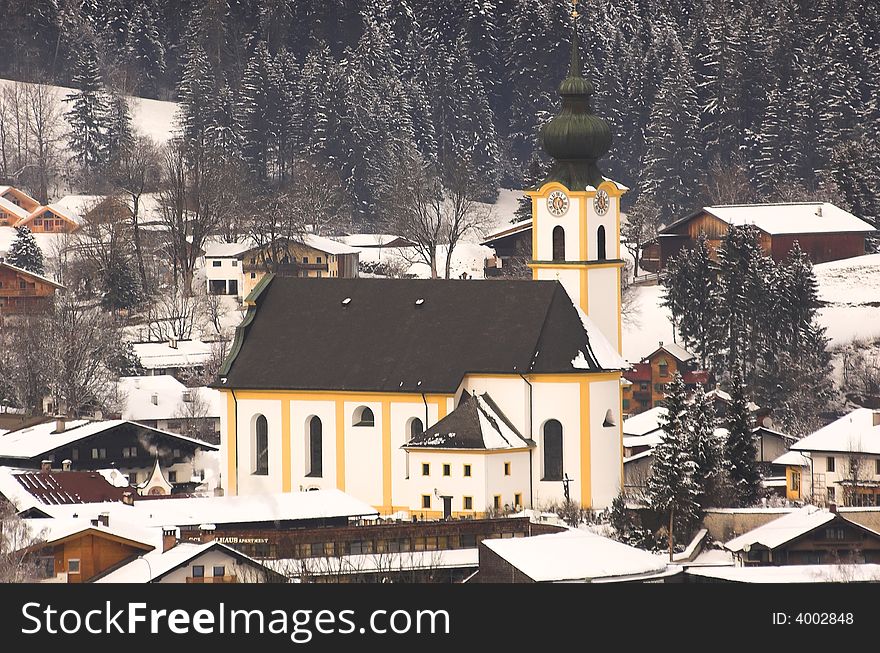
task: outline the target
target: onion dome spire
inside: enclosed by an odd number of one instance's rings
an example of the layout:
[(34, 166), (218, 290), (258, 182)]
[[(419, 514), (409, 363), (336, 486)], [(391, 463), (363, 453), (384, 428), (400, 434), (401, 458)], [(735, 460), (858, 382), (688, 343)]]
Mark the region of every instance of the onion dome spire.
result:
[[(543, 127), (542, 136), (544, 149), (554, 160), (552, 168), (544, 182), (557, 181), (571, 190), (583, 190), (588, 186), (596, 187), (604, 180), (596, 162), (609, 150), (612, 138), (610, 127), (606, 121), (593, 113), (590, 100), (594, 92), (593, 84), (582, 76), (577, 33), (577, 24), (575, 19), (573, 27), (571, 55), (568, 76), (560, 83), (559, 92), (562, 99), (562, 111)], [(572, 17), (578, 17), (575, 10)]]

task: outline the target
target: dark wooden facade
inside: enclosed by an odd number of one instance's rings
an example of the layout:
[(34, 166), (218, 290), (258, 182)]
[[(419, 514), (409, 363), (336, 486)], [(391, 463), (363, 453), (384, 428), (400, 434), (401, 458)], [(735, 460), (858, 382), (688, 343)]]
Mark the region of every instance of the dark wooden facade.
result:
[[(777, 262), (784, 259), (796, 241), (814, 264), (855, 257), (865, 254), (866, 233), (853, 232), (833, 233), (835, 232), (771, 234), (760, 231), (760, 245), (765, 254), (772, 257)], [(675, 223), (661, 232), (657, 239), (659, 246), (659, 268), (665, 268), (668, 264), (669, 259), (674, 257), (684, 248), (692, 248), (701, 233), (706, 233), (709, 248), (713, 258), (728, 229), (728, 224), (705, 211), (701, 211)]]
[(51, 308), (56, 291), (61, 285), (50, 282), (43, 278), (29, 273), (4, 263), (0, 262), (0, 316), (28, 314), (43, 312)]
[[(86, 583), (98, 575), (120, 564), (152, 550), (153, 546), (129, 540), (96, 530), (90, 529), (53, 543), (38, 553), (38, 557), (47, 561), (52, 558), (52, 575), (56, 576), (62, 573), (67, 573), (67, 583)], [(48, 563), (44, 568), (48, 577), (50, 571)]]

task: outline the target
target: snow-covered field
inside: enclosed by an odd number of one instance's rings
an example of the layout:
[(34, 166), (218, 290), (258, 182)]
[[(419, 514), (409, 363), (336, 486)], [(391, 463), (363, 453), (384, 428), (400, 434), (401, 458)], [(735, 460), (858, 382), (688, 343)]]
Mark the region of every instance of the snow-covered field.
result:
[[(817, 278), (819, 299), (827, 303), (818, 311), (820, 324), (825, 327), (832, 347), (858, 340), (867, 340), (880, 337), (880, 254), (873, 254), (816, 265), (814, 269)], [(631, 319), (624, 319), (623, 330), (623, 356), (633, 363), (656, 349), (659, 341), (672, 342), (672, 326), (669, 312), (659, 306), (663, 291), (662, 286), (640, 286), (635, 288), (637, 311)]]
[[(131, 113), (133, 126), (138, 133), (148, 136), (160, 143), (167, 141), (172, 134), (173, 122), (177, 104), (173, 102), (155, 100), (136, 97), (127, 97)], [(64, 101), (65, 97), (74, 91), (74, 89), (58, 86), (49, 86), (57, 99), (59, 110), (63, 114), (70, 110), (70, 104)], [(0, 79), (0, 91), (16, 83), (12, 80)]]

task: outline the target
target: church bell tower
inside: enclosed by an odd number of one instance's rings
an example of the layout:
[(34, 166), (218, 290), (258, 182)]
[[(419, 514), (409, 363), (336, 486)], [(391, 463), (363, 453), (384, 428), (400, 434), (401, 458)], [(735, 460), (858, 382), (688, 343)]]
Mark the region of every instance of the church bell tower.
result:
[(621, 352), (621, 277), (624, 265), (620, 252), (620, 199), (627, 188), (603, 176), (596, 163), (611, 147), (611, 131), (607, 122), (592, 112), (591, 99), (595, 88), (582, 76), (575, 9), (570, 63), (567, 77), (560, 83), (559, 92), (562, 99), (562, 110), (542, 130), (543, 149), (553, 160), (551, 171), (536, 190), (526, 191), (532, 200), (532, 259), (529, 264), (535, 280), (560, 280), (574, 303), (586, 313), (617, 351)]

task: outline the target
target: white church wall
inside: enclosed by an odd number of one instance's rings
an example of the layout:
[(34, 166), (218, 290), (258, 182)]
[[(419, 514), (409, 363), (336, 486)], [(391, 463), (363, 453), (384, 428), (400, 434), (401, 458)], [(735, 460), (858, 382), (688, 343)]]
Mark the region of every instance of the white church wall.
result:
[[(281, 400), (238, 399), (237, 441), (238, 457), (238, 494), (274, 493), (282, 491), (282, 477), (281, 473), (282, 453)], [(262, 414), (266, 417), (268, 428), (268, 475), (253, 475), (255, 467), (254, 435), (257, 416)]]
[(534, 453), (533, 472), (536, 505), (562, 501), (564, 497), (562, 481), (543, 481), (543, 428), (547, 421), (555, 419), (561, 423), (563, 430), (563, 476), (566, 472), (573, 480), (570, 486), (570, 492), (573, 499), (581, 496), (580, 485), (582, 478), (580, 466), (580, 386), (578, 382), (533, 381), (534, 439), (537, 445)]
[(587, 312), (591, 319), (614, 347), (618, 349), (619, 339), (619, 300), (618, 269), (613, 267), (588, 268), (589, 281), (588, 304), (589, 308)]
[(461, 389), (456, 395), (459, 400), (463, 390), (479, 394), (488, 393), (504, 415), (508, 418), (524, 437), (529, 437), (528, 412), (529, 403), (528, 398), (529, 387), (521, 377), (515, 375), (503, 376), (490, 376), (470, 375), (464, 378)]
[[(322, 489), (338, 488), (337, 482), (336, 401), (306, 401), (292, 400), (290, 404), (291, 434), (291, 488), (295, 490), (316, 487)], [(307, 444), (310, 435), (309, 419), (314, 416), (321, 420), (322, 432), (322, 473), (321, 477), (307, 476), (310, 461)]]
[[(591, 495), (594, 509), (601, 509), (610, 506), (613, 499), (620, 492), (622, 467), (622, 425), (620, 411), (620, 387), (618, 379), (590, 382), (590, 400), (589, 417), (591, 433)], [(615, 426), (603, 427), (608, 409)]]
[[(345, 491), (353, 496), (374, 506), (383, 506), (383, 479), (382, 406), (381, 402), (356, 402), (346, 401), (343, 408), (345, 436)], [(371, 409), (374, 416), (374, 426), (353, 426), (354, 413), (361, 405)]]
[[(436, 404), (428, 403), (426, 424), (426, 409), (424, 403), (409, 402), (391, 403), (391, 422), (392, 506), (411, 506), (408, 484), (407, 471), (407, 452), (401, 448), (410, 438), (410, 429), (413, 418), (418, 418), (425, 428), (434, 424), (438, 421), (438, 410)], [(412, 456), (410, 455), (409, 465), (410, 477), (416, 469), (412, 466)]]

